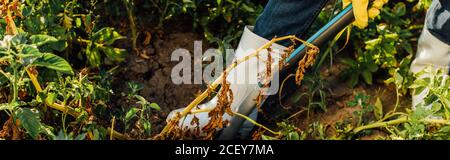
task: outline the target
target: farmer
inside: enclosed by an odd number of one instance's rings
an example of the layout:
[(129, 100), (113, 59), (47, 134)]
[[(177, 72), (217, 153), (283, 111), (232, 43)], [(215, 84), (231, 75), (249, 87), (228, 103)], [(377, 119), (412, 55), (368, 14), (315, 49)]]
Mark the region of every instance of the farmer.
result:
[[(263, 12), (258, 18), (254, 27), (250, 26), (245, 27), (244, 31), (235, 55), (235, 59), (239, 59), (251, 53), (265, 44), (271, 39), (275, 37), (281, 37), (289, 35), (295, 35), (298, 37), (304, 35), (328, 0), (269, 0)], [(450, 62), (450, 2), (447, 0), (434, 0), (427, 14), (426, 23), (419, 40), (417, 55), (411, 66), (411, 72), (416, 73), (431, 64), (437, 67), (445, 68)], [(250, 59), (246, 65), (240, 64), (228, 74), (227, 79), (230, 83), (230, 87), (234, 97), (231, 108), (235, 112), (241, 107), (246, 107), (253, 108), (256, 103), (254, 100), (258, 96), (260, 89), (256, 83), (240, 83), (235, 80), (244, 77), (257, 78), (259, 73), (264, 73), (266, 67), (260, 67), (256, 68), (257, 64), (265, 66), (263, 57), (267, 58), (267, 51), (262, 51), (260, 59), (254, 58)], [(380, 12), (379, 9), (389, 0), (374, 0), (371, 7), (368, 7), (368, 0), (344, 0), (344, 6), (352, 2), (355, 19), (354, 25), (362, 29), (367, 26), (369, 17), (374, 17)], [(246, 121), (242, 126), (239, 132), (239, 137), (243, 138), (247, 137), (253, 127), (252, 123)], [(285, 41), (272, 45), (272, 52), (280, 53), (289, 45), (289, 41)], [(207, 112), (194, 114), (199, 119), (200, 129), (209, 122), (209, 117)], [(198, 108), (203, 109), (214, 108), (217, 103), (217, 97), (213, 97), (209, 102), (199, 105)], [(191, 125), (192, 115), (188, 115), (185, 120), (181, 121), (180, 125), (193, 129), (197, 125)], [(422, 102), (423, 94), (413, 97), (413, 104), (414, 106)], [(182, 108), (171, 112), (167, 119), (172, 119), (177, 112), (181, 112), (184, 108)], [(253, 119), (257, 118), (256, 108), (249, 117)], [(223, 120), (230, 120), (231, 116), (227, 114), (223, 114)], [(273, 57), (277, 60), (281, 57)]]

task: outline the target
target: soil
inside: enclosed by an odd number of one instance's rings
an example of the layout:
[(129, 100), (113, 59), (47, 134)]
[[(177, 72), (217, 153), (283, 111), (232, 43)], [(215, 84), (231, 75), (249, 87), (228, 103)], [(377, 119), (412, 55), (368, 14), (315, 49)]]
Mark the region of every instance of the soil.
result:
[[(172, 52), (178, 49), (187, 49), (193, 55), (194, 41), (198, 41), (203, 39), (203, 35), (192, 31), (190, 27), (175, 25), (167, 25), (174, 26), (175, 29), (165, 29), (163, 33), (160, 31), (156, 38), (152, 38), (148, 46), (139, 46), (140, 53), (144, 53), (146, 56), (141, 56), (135, 53), (129, 53), (121, 70), (115, 78), (115, 82), (114, 87), (117, 93), (130, 93), (127, 82), (136, 82), (143, 85), (143, 89), (138, 94), (144, 97), (150, 102), (156, 103), (161, 107), (161, 111), (152, 111), (152, 135), (159, 133), (166, 124), (165, 120), (170, 111), (187, 106), (195, 97), (195, 95), (205, 89), (206, 85), (196, 84), (183, 84), (177, 85), (172, 83), (171, 76), (172, 68), (179, 62), (170, 60)], [(120, 105), (125, 108), (132, 107), (133, 103), (128, 101), (127, 97), (120, 97), (115, 104)], [(203, 41), (203, 52), (208, 47), (207, 42)]]

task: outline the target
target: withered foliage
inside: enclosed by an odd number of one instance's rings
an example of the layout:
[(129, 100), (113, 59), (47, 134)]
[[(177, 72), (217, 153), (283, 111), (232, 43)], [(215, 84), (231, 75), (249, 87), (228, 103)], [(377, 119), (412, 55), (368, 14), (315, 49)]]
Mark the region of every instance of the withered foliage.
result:
[[(190, 123), (191, 125), (196, 126), (191, 132), (189, 129), (189, 133), (190, 131), (194, 136), (198, 136), (202, 135), (200, 134), (201, 132), (199, 120), (199, 118), (194, 115), (193, 116), (193, 117)], [(187, 128), (186, 130), (188, 130)]]
[(14, 35), (18, 33), (17, 28), (14, 22), (14, 20), (17, 16), (22, 18), (23, 16), (20, 10), (19, 9), (20, 4), (19, 0), (1, 0), (0, 9), (0, 14), (1, 18), (5, 19), (7, 25), (6, 28), (6, 34), (10, 35)]
[(9, 118), (4, 124), (2, 128), (2, 130), (0, 130), (0, 138), (7, 139), (16, 140), (20, 140), (24, 138), (25, 136), (24, 132), (19, 129), (21, 128), (18, 127), (20, 123), (18, 119), (17, 121), (16, 119), (15, 124), (12, 118)]
[(282, 70), (286, 63), (286, 61), (287, 59), (294, 50), (295, 48), (296, 47), (292, 45), (288, 47), (287, 47), (281, 55), (281, 60), (279, 62), (279, 70)]
[[(230, 83), (227, 82), (226, 78), (223, 78), (222, 81), (221, 86), (222, 86), (219, 92), (217, 106), (212, 110), (208, 113), (208, 115), (210, 119), (209, 123), (202, 128), (202, 131), (207, 134), (206, 135), (205, 139), (211, 139), (213, 138), (216, 131), (216, 129), (220, 129), (227, 125), (229, 123), (227, 120), (223, 121), (223, 115), (226, 113), (232, 116), (233, 114), (232, 110), (231, 109), (231, 105), (233, 101), (233, 94), (230, 88)], [(228, 72), (224, 71), (224, 77), (227, 77)]]
[(298, 66), (295, 77), (296, 83), (297, 85), (301, 85), (301, 81), (303, 80), (306, 69), (313, 65), (315, 61), (316, 57), (316, 56), (319, 52), (319, 48), (315, 47), (308, 47), (306, 53), (303, 58), (299, 61)]
[[(272, 49), (272, 48), (269, 47), (267, 50), (268, 52), (268, 57), (266, 63), (266, 70), (264, 80), (262, 83), (263, 84), (263, 88), (267, 88), (269, 87), (272, 76), (272, 65), (273, 61), (272, 54), (275, 54)], [(292, 43), (292, 45), (288, 47), (280, 54), (281, 58), (279, 61), (278, 71), (282, 70), (286, 63), (286, 61), (289, 56), (295, 48), (295, 43)], [(254, 100), (258, 109), (258, 111), (262, 111), (260, 107), (262, 100), (264, 100), (264, 92), (265, 91), (261, 90), (258, 95)], [(292, 40), (290, 40), (294, 42), (296, 41)]]
[(252, 140), (261, 140), (262, 138), (262, 134), (263, 136), (264, 130), (261, 128), (260, 128), (254, 132), (251, 137)]
[(176, 116), (167, 123), (173, 127), (166, 135), (163, 135), (159, 134), (152, 138), (152, 139), (157, 140), (167, 140), (165, 139), (176, 140), (195, 139), (200, 139), (201, 137), (199, 124), (199, 120), (195, 115), (193, 118), (191, 122), (190, 121), (191, 125), (198, 125), (192, 130), (188, 128), (190, 127), (177, 125), (180, 120), (183, 121), (182, 117), (181, 117), (180, 113), (176, 113)]
[(261, 108), (260, 107), (261, 103), (264, 99), (264, 95), (263, 92), (265, 91), (261, 90), (260, 89), (258, 96), (253, 100), (256, 102), (256, 106), (258, 110), (258, 112), (262, 112)]
[(269, 47), (267, 50), (268, 51), (268, 55), (266, 63), (266, 80), (271, 78), (272, 76), (272, 62), (273, 64), (272, 55), (272, 48)]

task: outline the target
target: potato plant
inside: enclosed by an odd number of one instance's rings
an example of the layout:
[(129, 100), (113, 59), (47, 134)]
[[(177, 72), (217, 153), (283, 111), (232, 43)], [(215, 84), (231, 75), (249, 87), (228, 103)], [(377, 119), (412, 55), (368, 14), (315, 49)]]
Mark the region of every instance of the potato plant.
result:
[(69, 63), (62, 58), (52, 53), (42, 53), (38, 48), (47, 43), (56, 41), (56, 38), (45, 35), (33, 35), (28, 37), (26, 33), (23, 33), (12, 36), (5, 36), (0, 49), (1, 61), (4, 62), (4, 66), (0, 72), (2, 74), (3, 84), (7, 84), (10, 92), (9, 102), (1, 104), (1, 110), (5, 111), (10, 116), (13, 123), (24, 128), (29, 135), (33, 138), (37, 138), (40, 133), (45, 130), (40, 121), (39, 112), (36, 108), (29, 108), (29, 106), (38, 107), (40, 103), (25, 102), (19, 95), (20, 91), (26, 89), (28, 84), (32, 83), (39, 87), (40, 87), (39, 83), (31, 72), (38, 72), (38, 68), (42, 67), (60, 73), (72, 75), (74, 74)]
[[(111, 138), (122, 139), (129, 139), (129, 137), (114, 130), (114, 123), (105, 125), (104, 120), (109, 117), (96, 117), (103, 114), (110, 104), (110, 99), (114, 92), (110, 86), (112, 80), (107, 78), (112, 74), (113, 70), (103, 72), (101, 68), (124, 60), (125, 50), (113, 46), (116, 41), (124, 38), (113, 27), (104, 27), (97, 29), (93, 11), (97, 2), (93, 1), (87, 3), (74, 0), (68, 1), (26, 1), (22, 3), (15, 0), (7, 0), (2, 3), (2, 13), (6, 13), (2, 19), (6, 26), (6, 30), (2, 30), (2, 39), (0, 47), (1, 74), (0, 78), (3, 92), (9, 92), (8, 96), (2, 101), (0, 109), (8, 118), (0, 134), (1, 138), (14, 139), (63, 139), (67, 140), (78, 139), (106, 139), (109, 134)], [(74, 69), (73, 59), (87, 60), (86, 67), (81, 69)], [(142, 106), (148, 106), (147, 102), (143, 97), (139, 97)], [(97, 75), (91, 74), (91, 70), (97, 70), (101, 70)], [(83, 6), (89, 6), (91, 10), (84, 10)], [(80, 53), (74, 56), (76, 52)]]

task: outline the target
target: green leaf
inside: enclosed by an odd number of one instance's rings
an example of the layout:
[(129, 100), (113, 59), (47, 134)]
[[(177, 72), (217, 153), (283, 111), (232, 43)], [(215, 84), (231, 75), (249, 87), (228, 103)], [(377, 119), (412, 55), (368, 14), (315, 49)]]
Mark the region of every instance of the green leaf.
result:
[(357, 74), (352, 74), (350, 77), (350, 78), (349, 82), (348, 82), (351, 87), (355, 87), (357, 84), (359, 80), (359, 75)]
[(352, 107), (356, 107), (358, 104), (358, 102), (356, 101), (349, 101), (348, 103), (347, 101), (347, 106)]
[(142, 84), (135, 82), (127, 82), (127, 86), (131, 89), (131, 93), (133, 94), (137, 94), (138, 92), (144, 88)]
[(44, 35), (40, 34), (41, 35), (33, 35), (30, 37), (31, 43), (32, 43), (38, 46), (43, 46), (41, 45), (47, 44), (53, 42), (57, 42), (58, 40), (54, 37), (48, 35)]
[(32, 11), (32, 8), (34, 7), (28, 6), (24, 6), (22, 10), (22, 15), (25, 17), (29, 17), (27, 16), (31, 15)]
[(156, 110), (161, 110), (160, 106), (156, 103), (150, 103), (150, 108), (152, 108)]
[(20, 45), (22, 46), (21, 53), (27, 55), (38, 55), (42, 54), (39, 50), (39, 49), (32, 45)]
[(391, 77), (387, 79), (383, 82), (386, 84), (390, 84), (395, 82), (395, 78)]
[(262, 140), (277, 140), (277, 138), (269, 136), (263, 135), (261, 135)]
[(288, 138), (287, 140), (300, 140), (300, 138), (297, 132), (292, 132), (288, 133), (287, 139)]
[(151, 131), (151, 123), (150, 122), (146, 120), (142, 120), (141, 122), (142, 122), (143, 127), (146, 134), (150, 135)]
[(404, 3), (400, 2), (398, 3), (394, 6), (394, 14), (396, 14), (398, 16), (402, 16), (406, 14), (406, 5)]
[(80, 135), (76, 136), (74, 140), (84, 140), (86, 136), (86, 133), (81, 133), (83, 134), (78, 134)]
[(87, 14), (85, 17), (84, 21), (84, 25), (86, 26), (90, 26), (92, 21), (91, 22), (92, 19), (91, 14)]
[(45, 67), (59, 72), (68, 74), (72, 75), (74, 74), (72, 68), (68, 62), (64, 59), (54, 54), (50, 53), (44, 53), (42, 56), (33, 62), (33, 65), (43, 67)]
[(407, 51), (407, 53), (411, 54), (415, 53), (413, 51), (413, 48), (411, 44), (409, 43), (402, 43), (402, 48), (406, 50), (404, 51)]
[(53, 42), (48, 44), (49, 48), (50, 48), (59, 52), (61, 52), (65, 50), (67, 46), (68, 46), (67, 41), (63, 40), (59, 40), (61, 41)]
[(366, 46), (365, 49), (368, 50), (372, 50), (377, 46), (379, 45), (382, 40), (383, 39), (377, 38), (375, 39), (373, 39), (365, 42)]
[(377, 120), (381, 120), (379, 119), (383, 118), (383, 107), (381, 99), (378, 97), (374, 106), (375, 106), (374, 109), (374, 114)]
[(80, 114), (79, 114), (77, 118), (76, 116), (76, 121), (79, 122), (83, 122), (85, 121), (89, 118), (89, 114), (84, 110), (82, 110)]
[[(398, 34), (396, 33), (392, 33), (383, 35), (384, 36), (386, 40), (390, 41), (394, 41), (398, 40)], [(384, 45), (389, 45), (389, 43), (384, 43)]]
[(357, 62), (349, 58), (345, 58), (341, 59), (341, 62), (347, 65), (352, 66), (357, 66)]
[(100, 134), (98, 130), (99, 129), (94, 129), (93, 132), (93, 140), (100, 140)]
[(46, 135), (50, 138), (55, 137), (55, 134), (53, 132), (54, 128), (50, 126), (43, 126), (45, 127), (41, 128), (41, 133)]
[(0, 74), (0, 86), (2, 86), (9, 81), (8, 77), (4, 76), (6, 75)]
[(247, 12), (251, 12), (249, 13), (255, 12), (255, 10), (246, 4), (244, 4), (246, 3), (242, 4), (242, 9), (246, 11)]
[(397, 52), (395, 46), (392, 45), (388, 43), (383, 43), (382, 47), (383, 45), (383, 50), (384, 50), (386, 54), (396, 54)]
[(101, 47), (101, 49), (109, 59), (111, 59), (115, 61), (122, 61), (124, 60), (124, 56), (126, 52), (126, 50), (124, 49), (115, 48), (111, 47)]
[(0, 104), (0, 111), (8, 109), (9, 110), (15, 110), (15, 108), (25, 105), (25, 103), (23, 102), (13, 102), (11, 103), (4, 103)]
[(113, 29), (115, 28), (106, 27), (101, 29), (92, 35), (92, 41), (94, 41), (98, 43), (109, 45), (112, 45), (115, 41), (120, 39), (124, 39), (126, 37), (121, 36), (118, 32)]
[(401, 86), (404, 80), (403, 76), (399, 73), (397, 71), (394, 75), (395, 79), (395, 83), (397, 86)]
[(366, 70), (361, 73), (363, 74), (361, 74), (366, 83), (370, 85), (372, 84), (372, 73), (369, 71)]
[(148, 103), (148, 101), (143, 97), (139, 95), (135, 95), (135, 97), (139, 102), (144, 103)]
[(95, 67), (101, 66), (100, 65), (101, 61), (101, 57), (99, 56), (101, 56), (97, 47), (92, 47), (91, 43), (90, 43), (87, 48), (86, 50), (86, 54), (90, 65), (94, 66)]
[(0, 111), (5, 110), (11, 110), (12, 109), (12, 105), (11, 105), (8, 103), (3, 103), (1, 104), (0, 105)]
[(18, 34), (13, 37), (12, 37), (10, 41), (13, 46), (17, 46), (21, 44), (26, 44), (27, 40), (27, 33), (20, 33)]
[(433, 112), (437, 112), (441, 110), (442, 106), (442, 104), (438, 102), (434, 102), (432, 105), (431, 111), (432, 109)]
[(42, 130), (43, 126), (40, 119), (38, 111), (33, 109), (25, 108), (19, 108), (15, 113), (19, 120), (20, 120), (20, 124), (27, 132), (32, 138), (36, 139), (39, 134)]
[(81, 27), (82, 23), (81, 18), (76, 18), (75, 21), (76, 27)]
[(372, 72), (376, 72), (378, 70), (378, 66), (376, 64), (372, 63), (367, 63), (366, 68), (367, 66), (368, 71)]
[(413, 89), (419, 88), (420, 87), (424, 87), (424, 85), (416, 82), (415, 83), (409, 86), (408, 88)]
[(414, 111), (412, 112), (410, 116), (411, 120), (420, 120), (430, 116), (432, 113), (433, 112), (429, 109), (426, 109), (423, 105), (423, 103), (422, 103), (418, 105), (417, 105)]
[(426, 88), (427, 87), (421, 86), (420, 87), (414, 88), (413, 93), (414, 96), (417, 95), (421, 94)]
[(46, 98), (46, 102), (50, 104), (53, 104), (55, 102), (57, 94), (56, 96), (56, 93), (48, 93)]
[(424, 105), (428, 105), (431, 104), (439, 99), (439, 98), (436, 94), (432, 94), (427, 96), (426, 96), (424, 100), (425, 104), (424, 102)]
[(129, 121), (136, 116), (136, 113), (140, 110), (136, 108), (132, 108), (126, 113), (125, 120), (127, 122)]

